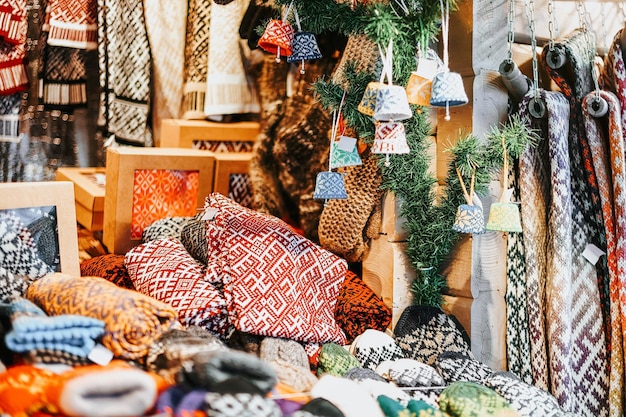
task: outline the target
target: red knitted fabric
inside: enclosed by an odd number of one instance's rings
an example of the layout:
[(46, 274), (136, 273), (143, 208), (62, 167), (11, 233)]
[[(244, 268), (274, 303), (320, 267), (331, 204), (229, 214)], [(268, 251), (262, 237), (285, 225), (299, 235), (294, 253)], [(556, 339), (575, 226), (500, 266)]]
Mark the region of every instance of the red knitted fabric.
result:
[(61, 46), (80, 49), (97, 49), (97, 1), (93, 0), (51, 0), (49, 4), (49, 24), (50, 30), (47, 44), (55, 46)]
[(0, 0), (0, 35), (2, 38), (0, 41), (0, 95), (8, 95), (24, 91), (28, 88), (28, 78), (24, 60), (26, 55), (25, 45), (27, 30), (27, 24), (25, 6), (25, 2), (19, 1), (14, 1)]

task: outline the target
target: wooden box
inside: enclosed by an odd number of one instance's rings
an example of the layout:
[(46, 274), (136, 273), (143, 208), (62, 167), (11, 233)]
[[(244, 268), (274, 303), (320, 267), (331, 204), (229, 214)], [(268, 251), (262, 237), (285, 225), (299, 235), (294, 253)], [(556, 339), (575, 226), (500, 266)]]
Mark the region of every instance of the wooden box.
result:
[[(215, 122), (200, 120), (164, 119), (161, 124), (161, 134), (160, 147), (200, 148), (217, 152), (226, 151), (251, 151), (252, 147), (258, 136), (260, 128), (258, 122), (249, 121), (226, 123)], [(206, 141), (213, 142), (215, 147), (200, 143)]]
[(69, 181), (73, 183), (74, 188), (76, 215), (77, 222), (90, 231), (103, 231), (104, 211), (105, 183), (105, 168), (84, 168), (62, 167), (57, 170), (56, 175), (56, 181)]
[(215, 167), (214, 153), (204, 150), (177, 148), (156, 148), (118, 147), (107, 149), (106, 164), (106, 181), (103, 242), (110, 253), (125, 254), (128, 250), (142, 242), (141, 237), (144, 228), (160, 218), (183, 216), (192, 216), (204, 207), (205, 198), (212, 192)]
[(54, 213), (56, 222), (58, 253), (60, 260), (60, 271), (71, 275), (80, 276), (77, 229), (76, 218), (74, 188), (72, 182), (62, 181), (48, 181), (44, 182), (0, 183), (0, 192), (2, 196), (0, 203), (0, 211), (6, 210), (19, 215), (22, 210), (29, 212), (24, 215), (32, 216), (35, 209), (40, 210), (55, 207)]

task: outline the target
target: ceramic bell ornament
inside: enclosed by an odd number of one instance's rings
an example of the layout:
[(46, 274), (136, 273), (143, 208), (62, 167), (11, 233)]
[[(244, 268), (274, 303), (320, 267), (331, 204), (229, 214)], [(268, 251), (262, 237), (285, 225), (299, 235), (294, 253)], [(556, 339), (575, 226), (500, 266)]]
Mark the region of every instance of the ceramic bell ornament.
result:
[[(325, 204), (330, 199), (348, 199), (343, 177), (341, 173), (332, 171), (333, 161), (333, 155), (330, 151), (329, 160), (329, 170), (317, 173), (313, 199), (325, 200)], [(333, 124), (331, 130), (331, 143), (335, 141), (337, 133), (340, 118), (337, 113), (341, 114), (341, 110), (345, 97), (345, 91), (338, 112), (333, 114)]]
[(443, 0), (440, 1), (442, 12), (442, 20), (441, 25), (443, 41), (444, 57), (444, 70), (436, 75), (432, 83), (432, 89), (430, 101), (430, 105), (436, 107), (445, 107), (446, 111), (445, 120), (450, 120), (449, 107), (464, 105), (469, 101), (465, 91), (462, 78), (460, 74), (449, 70), (448, 44), (449, 6), (448, 1), (446, 0), (445, 11), (444, 17), (444, 9)]
[(452, 229), (458, 232), (463, 233), (479, 234), (484, 233), (485, 229), (484, 218), (482, 207), (474, 204), (474, 194), (475, 170), (473, 170), (470, 182), (470, 191), (468, 192), (466, 188), (465, 183), (458, 167), (456, 170), (463, 192), (467, 204), (462, 204), (458, 207)]
[(496, 202), (491, 205), (488, 221), (486, 227), (487, 230), (509, 232), (522, 232), (521, 218), (518, 205), (510, 201), (513, 189), (508, 190), (508, 169), (509, 171), (508, 156), (504, 137), (503, 135), (502, 142), (504, 155), (503, 176), (503, 190), (500, 201)]
[(404, 125), (400, 122), (387, 122), (383, 123), (378, 123), (376, 127), (374, 140), (370, 151), (374, 154), (385, 154), (385, 166), (390, 166), (390, 154), (406, 154), (410, 152), (410, 149), (406, 140), (406, 137)]
[(380, 50), (382, 57), (387, 61), (387, 65), (382, 67), (387, 69), (387, 84), (382, 84), (377, 90), (375, 106), (373, 117), (379, 121), (400, 121), (410, 119), (413, 115), (408, 101), (406, 89), (402, 86), (397, 85), (393, 85), (392, 78), (392, 60), (393, 54), (392, 41), (390, 41), (386, 55)]
[(422, 48), (420, 48), (420, 55), (418, 59), (417, 69), (410, 74), (406, 87), (407, 98), (409, 103), (422, 106), (429, 106), (432, 92), (432, 82), (439, 69), (439, 62), (429, 55), (434, 55), (435, 58), (438, 58), (432, 49), (426, 49), (425, 53), (421, 52)]
[(384, 81), (387, 73), (389, 71), (387, 67), (391, 64), (386, 58), (379, 46), (379, 51), (382, 63), (382, 67), (379, 81), (372, 81), (367, 85), (361, 100), (357, 108), (358, 111), (368, 116), (373, 116), (375, 112), (378, 90), (385, 85)]
[(261, 37), (259, 38), (258, 45), (261, 49), (271, 53), (276, 54), (276, 62), (280, 62), (282, 56), (288, 56), (292, 55), (292, 42), (294, 38), (294, 32), (292, 27), (288, 20), (288, 17), (292, 7), (291, 3), (285, 10), (281, 19), (271, 19), (268, 23)]
[(298, 30), (293, 37), (291, 46), (292, 54), (287, 57), (287, 62), (291, 63), (300, 61), (301, 65), (300, 73), (305, 74), (304, 61), (318, 59), (322, 58), (322, 55), (318, 46), (316, 38), (314, 34), (310, 32), (302, 31), (299, 17), (296, 9), (294, 9), (294, 13)]

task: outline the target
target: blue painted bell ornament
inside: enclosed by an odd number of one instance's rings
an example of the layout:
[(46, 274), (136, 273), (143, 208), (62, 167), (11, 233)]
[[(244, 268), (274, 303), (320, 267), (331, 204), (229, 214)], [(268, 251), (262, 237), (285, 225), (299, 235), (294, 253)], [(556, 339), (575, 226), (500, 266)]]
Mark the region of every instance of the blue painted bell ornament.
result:
[(461, 233), (474, 234), (481, 234), (485, 232), (484, 214), (481, 206), (466, 204), (461, 204), (457, 209), (455, 219), (452, 228), (453, 230)]
[(406, 88), (398, 85), (383, 84), (377, 91), (375, 110), (373, 116), (377, 121), (402, 121), (411, 118), (413, 114), (408, 101)]
[(326, 200), (331, 199), (346, 199), (348, 198), (344, 183), (343, 175), (337, 172), (329, 171), (325, 171), (317, 173), (315, 188), (313, 196), (314, 199)]
[(311, 32), (299, 31), (294, 34), (291, 46), (292, 54), (287, 57), (287, 62), (291, 63), (300, 61), (301, 65), (300, 73), (305, 74), (304, 61), (318, 59), (322, 58), (315, 35)]
[(459, 106), (467, 104), (469, 100), (464, 88), (462, 76), (458, 73), (449, 71), (445, 71), (437, 74), (432, 82), (432, 89), (430, 101), (430, 105), (434, 107), (445, 107), (446, 111), (445, 120), (450, 120), (449, 107), (455, 106)]

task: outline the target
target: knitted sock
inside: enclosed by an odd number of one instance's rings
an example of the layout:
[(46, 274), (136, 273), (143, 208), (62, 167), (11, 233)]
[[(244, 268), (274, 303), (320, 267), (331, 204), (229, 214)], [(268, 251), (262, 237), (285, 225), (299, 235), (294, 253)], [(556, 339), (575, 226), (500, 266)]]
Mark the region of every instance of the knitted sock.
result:
[(358, 359), (343, 347), (335, 343), (326, 343), (322, 345), (319, 355), (317, 371), (317, 375), (320, 377), (325, 374), (329, 374), (340, 377), (344, 376), (351, 369), (360, 367), (361, 365)]
[(242, 377), (252, 384), (263, 395), (269, 393), (277, 382), (277, 377), (275, 372), (269, 365), (252, 354), (231, 350), (217, 350), (206, 352), (200, 352), (190, 357), (191, 365), (183, 369), (182, 376), (185, 381), (195, 386), (212, 390), (221, 383), (232, 377)]
[(373, 290), (357, 275), (348, 269), (342, 289), (337, 301), (337, 306), (335, 310), (335, 318), (345, 333), (349, 343), (368, 329), (383, 331), (388, 328), (391, 321), (391, 310), (386, 306), (381, 297), (375, 294)]
[(404, 357), (415, 359), (429, 365), (434, 365), (439, 354), (445, 351), (452, 351), (463, 352), (473, 357), (469, 344), (464, 338), (460, 327), (438, 307), (412, 305), (406, 308), (402, 313), (394, 329), (395, 341), (401, 349)]
[(282, 417), (281, 411), (277, 404), (272, 400), (263, 396), (263, 392), (259, 391), (257, 386), (247, 381), (245, 377), (235, 376), (227, 379), (215, 385), (212, 391), (207, 392), (203, 409), (209, 416), (222, 417)]
[(172, 217), (168, 217), (154, 221), (143, 229), (142, 234), (142, 240), (144, 243), (164, 238), (172, 237), (180, 240), (182, 231), (186, 224), (194, 218), (191, 217), (176, 216)]
[(49, 26), (49, 35), (47, 41), (49, 45), (80, 49), (97, 49), (97, 2), (94, 0), (81, 0), (80, 2), (67, 0), (50, 0), (48, 6), (50, 11)]
[(350, 351), (364, 368), (375, 369), (382, 362), (388, 360), (395, 360), (403, 357), (402, 351), (393, 338), (384, 332), (372, 329), (368, 329), (362, 334), (357, 337), (352, 343), (350, 347)]
[(87, 277), (90, 276), (100, 277), (122, 288), (133, 290), (135, 289), (134, 285), (128, 274), (124, 261), (124, 255), (114, 254), (106, 254), (85, 260), (80, 264), (81, 276)]
[(486, 378), (493, 373), (493, 370), (486, 365), (478, 361), (466, 353), (462, 352), (447, 351), (441, 353), (437, 359), (436, 366), (446, 382), (449, 383), (460, 381), (468, 381), (480, 383)]
[(227, 348), (221, 339), (203, 328), (195, 326), (190, 326), (184, 330), (177, 329), (171, 330), (163, 334), (150, 348), (145, 358), (144, 365), (146, 369), (159, 375), (171, 384), (177, 383), (181, 378), (180, 374), (183, 368), (187, 367), (192, 365), (192, 359), (194, 355), (200, 352), (219, 350), (226, 350)]
[(212, 0), (189, 0), (188, 10), (185, 49), (184, 80), (181, 117), (185, 119), (204, 119), (204, 108), (208, 68), (209, 44)]
[(477, 383), (469, 382), (454, 382), (444, 389), (439, 397), (440, 409), (454, 417), (485, 417), (489, 416), (506, 417), (520, 417), (519, 413), (513, 409), (507, 401), (493, 390)]
[(95, 277), (83, 278), (60, 273), (46, 275), (32, 283), (24, 296), (39, 306), (49, 315), (76, 314), (103, 320), (106, 324), (106, 331), (101, 343), (113, 352), (115, 356), (123, 359), (134, 360), (146, 355), (150, 346), (166, 331), (179, 325), (176, 311), (169, 305), (137, 292), (121, 288), (102, 278)]
[(261, 343), (259, 357), (273, 368), (279, 381), (290, 386), (300, 392), (308, 392), (317, 381), (317, 378), (311, 373), (309, 365), (308, 358), (303, 346), (297, 342), (292, 340), (272, 337), (266, 337)]
[(484, 385), (492, 389), (510, 403), (511, 407), (515, 409), (524, 417), (539, 416), (563, 416), (566, 414), (559, 406), (556, 399), (548, 392), (520, 380), (515, 374), (508, 372), (495, 372), (488, 377), (483, 381)]

